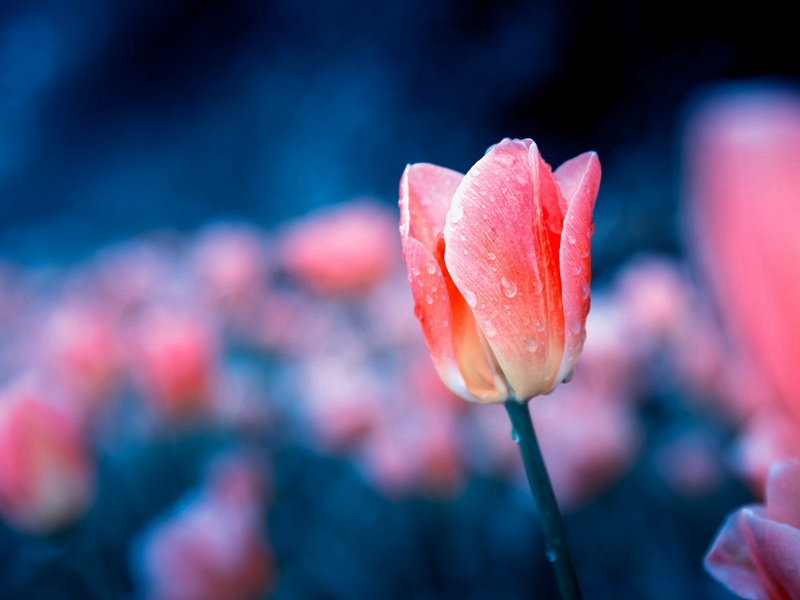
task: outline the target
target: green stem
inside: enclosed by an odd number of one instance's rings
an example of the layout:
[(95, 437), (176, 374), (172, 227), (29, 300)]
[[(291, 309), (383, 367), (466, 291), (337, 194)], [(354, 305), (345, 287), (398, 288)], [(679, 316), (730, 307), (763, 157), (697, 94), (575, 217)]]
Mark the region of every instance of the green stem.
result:
[(549, 559), (553, 564), (561, 596), (565, 600), (581, 600), (581, 594), (564, 533), (561, 517), (534, 430), (527, 403), (520, 403), (513, 399), (506, 402), (505, 406), (511, 420), (514, 439), (518, 444), (531, 490), (542, 522)]

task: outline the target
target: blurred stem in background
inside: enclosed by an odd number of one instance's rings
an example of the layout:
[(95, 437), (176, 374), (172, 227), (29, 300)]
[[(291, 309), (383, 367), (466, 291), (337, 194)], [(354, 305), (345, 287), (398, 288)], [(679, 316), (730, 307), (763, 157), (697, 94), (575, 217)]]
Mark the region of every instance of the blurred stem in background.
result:
[(512, 399), (504, 403), (512, 424), (512, 437), (519, 447), (528, 480), (540, 517), (545, 536), (548, 560), (553, 563), (562, 600), (581, 600), (581, 594), (564, 533), (561, 517), (536, 436), (533, 424), (527, 404)]

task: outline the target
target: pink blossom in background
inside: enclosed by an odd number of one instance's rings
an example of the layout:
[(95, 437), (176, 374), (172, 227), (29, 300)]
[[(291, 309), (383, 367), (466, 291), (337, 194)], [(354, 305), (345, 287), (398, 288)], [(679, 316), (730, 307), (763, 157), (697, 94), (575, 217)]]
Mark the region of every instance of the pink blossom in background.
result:
[(122, 381), (124, 360), (120, 325), (111, 311), (97, 302), (65, 300), (56, 305), (47, 319), (41, 337), (37, 341), (39, 354), (44, 367), (54, 376), (58, 384), (88, 410), (109, 398)]
[(217, 331), (208, 317), (185, 308), (170, 306), (152, 306), (131, 325), (129, 358), (133, 376), (141, 394), (157, 414), (168, 419), (190, 419), (204, 414), (211, 408), (216, 388), (220, 345)]
[(285, 231), (278, 242), (278, 259), (283, 269), (299, 282), (311, 289), (322, 294), (343, 295), (359, 294), (371, 288), (386, 277), (397, 263), (398, 251), (394, 221), (391, 213), (376, 203), (369, 201), (356, 201), (329, 208), (321, 209), (296, 222)]
[(792, 459), (775, 465), (770, 472), (767, 484), (765, 505), (754, 505), (741, 508), (729, 516), (710, 548), (705, 560), (706, 569), (719, 581), (738, 596), (751, 600), (800, 599), (800, 460)]
[(600, 181), (600, 166), (596, 154), (589, 152), (564, 163), (555, 172), (544, 162), (533, 140), (505, 140), (494, 146), (464, 175), (432, 164), (408, 165), (400, 182), (400, 232), (416, 314), (438, 373), (449, 388), (465, 399), (485, 403), (503, 402), (512, 397), (524, 402), (537, 395), (549, 393), (570, 374), (583, 345), (585, 319), (589, 310), (590, 238), (593, 230), (592, 212)]
[(674, 260), (665, 257), (653, 256), (638, 256), (626, 263), (618, 275), (615, 283), (614, 292), (618, 308), (624, 316), (625, 326), (628, 332), (628, 342), (636, 346), (638, 351), (651, 351), (653, 347), (661, 345), (672, 336), (689, 315), (691, 308), (691, 289), (678, 263)]
[(262, 233), (255, 228), (244, 224), (218, 223), (206, 227), (195, 236), (191, 253), (191, 266), (193, 273), (197, 278), (198, 291), (214, 307), (233, 316), (244, 316), (256, 309), (266, 283), (267, 267), (265, 239)]
[(79, 422), (51, 400), (53, 392), (34, 378), (24, 376), (4, 386), (0, 391), (0, 513), (8, 522), (25, 531), (35, 533), (49, 533), (64, 527), (82, 516), (94, 498), (95, 470), (80, 433)]
[(172, 513), (154, 525), (141, 539), (134, 556), (135, 570), (140, 585), (141, 597), (151, 600), (248, 600), (258, 598), (268, 591), (275, 574), (274, 560), (266, 540), (263, 536), (266, 490), (253, 466), (229, 457), (212, 467), (203, 488), (187, 497)]
[(689, 121), (685, 138), (688, 212), (693, 246), (725, 321), (744, 354), (763, 374), (768, 390), (800, 419), (800, 371), (796, 364), (800, 351), (800, 310), (797, 301), (800, 296), (800, 236), (797, 231), (800, 213), (800, 95), (786, 91), (753, 86), (723, 90), (700, 104)]

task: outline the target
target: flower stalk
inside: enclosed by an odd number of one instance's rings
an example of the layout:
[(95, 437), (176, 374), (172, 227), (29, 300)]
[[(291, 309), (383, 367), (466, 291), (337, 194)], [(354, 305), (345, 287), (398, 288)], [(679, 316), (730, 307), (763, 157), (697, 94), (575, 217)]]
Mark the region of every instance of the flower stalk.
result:
[(544, 532), (548, 559), (553, 564), (559, 589), (563, 600), (581, 600), (581, 594), (564, 533), (561, 517), (537, 439), (527, 403), (521, 403), (512, 398), (504, 403), (512, 424), (512, 437), (519, 447), (528, 480), (540, 518)]

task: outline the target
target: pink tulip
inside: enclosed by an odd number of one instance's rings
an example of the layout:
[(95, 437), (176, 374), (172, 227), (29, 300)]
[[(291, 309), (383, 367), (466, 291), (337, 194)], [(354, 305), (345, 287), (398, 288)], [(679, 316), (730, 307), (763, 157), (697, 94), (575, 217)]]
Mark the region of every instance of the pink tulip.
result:
[(320, 211), (298, 223), (286, 232), (280, 243), (279, 258), (284, 269), (295, 278), (316, 292), (337, 295), (348, 295), (362, 292), (385, 278), (391, 270), (396, 254), (396, 241), (388, 212), (379, 207), (365, 202), (348, 204)]
[(714, 541), (706, 557), (705, 564), (710, 573), (733, 592), (749, 600), (787, 600), (800, 598), (800, 460), (794, 459), (778, 464), (771, 470), (766, 488), (766, 506), (756, 505), (741, 508), (729, 517)]
[(0, 390), (0, 512), (4, 518), (22, 530), (37, 533), (48, 533), (67, 525), (85, 512), (94, 496), (94, 470), (80, 434), (77, 421), (48, 401), (47, 391), (34, 380), (23, 378)]
[(696, 112), (689, 125), (686, 143), (690, 207), (695, 245), (723, 316), (735, 339), (766, 378), (769, 391), (800, 418), (800, 371), (795, 363), (800, 351), (800, 311), (796, 303), (800, 295), (800, 237), (797, 230), (800, 213), (800, 96), (786, 92), (764, 89), (751, 89), (717, 96), (705, 102)]
[(552, 172), (532, 140), (504, 140), (491, 148), (465, 175), (427, 163), (407, 166), (400, 184), (400, 233), (417, 315), (438, 373), (450, 389), (463, 398), (482, 403), (502, 402), (514, 397), (522, 401), (551, 392), (561, 381), (569, 378), (585, 339), (585, 321), (589, 310), (590, 262), (590, 239), (593, 229), (592, 212), (600, 181), (600, 165), (595, 153), (583, 153)]
[(264, 529), (263, 504), (264, 488), (249, 467), (232, 458), (212, 470), (210, 479), (202, 489), (188, 497), (172, 514), (156, 524), (142, 539), (134, 556), (137, 578), (147, 592), (142, 596), (152, 600), (247, 600), (261, 597), (268, 589), (274, 577), (275, 567), (271, 551), (260, 532)]
[(215, 390), (218, 354), (219, 350), (216, 332), (206, 320), (188, 310), (170, 307), (154, 307), (145, 313), (137, 324), (131, 360), (136, 382), (151, 406), (161, 415), (171, 419), (191, 418), (205, 412), (210, 408)]

